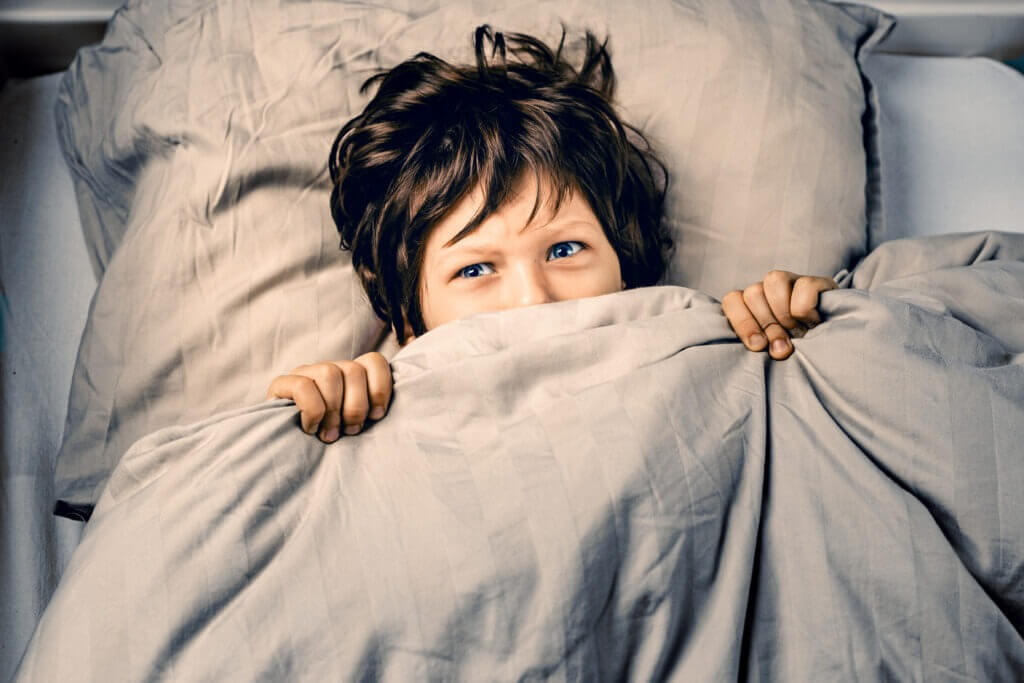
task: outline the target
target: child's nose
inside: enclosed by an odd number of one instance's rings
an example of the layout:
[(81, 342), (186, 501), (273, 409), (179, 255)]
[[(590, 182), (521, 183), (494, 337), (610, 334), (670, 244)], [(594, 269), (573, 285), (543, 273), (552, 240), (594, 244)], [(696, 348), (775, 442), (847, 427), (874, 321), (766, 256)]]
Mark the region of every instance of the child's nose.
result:
[(530, 263), (518, 269), (518, 277), (514, 278), (514, 290), (510, 296), (512, 306), (527, 306), (553, 302), (549, 286), (540, 268)]

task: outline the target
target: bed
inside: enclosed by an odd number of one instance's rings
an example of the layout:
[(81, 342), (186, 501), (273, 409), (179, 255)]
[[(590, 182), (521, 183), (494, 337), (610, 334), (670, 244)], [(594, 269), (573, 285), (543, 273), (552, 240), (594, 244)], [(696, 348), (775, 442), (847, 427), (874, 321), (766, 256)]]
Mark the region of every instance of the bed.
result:
[[(627, 108), (664, 144), (685, 139), (675, 171), (683, 186), (735, 191), (670, 199), (670, 217), (688, 238), (666, 286), (541, 310), (510, 311), (440, 328), (399, 353), (352, 283), (322, 203), (325, 140), (359, 101), (358, 83), (377, 66), (397, 62), (428, 39), (456, 57), (465, 26), (482, 16), (519, 26), (515, 11), (441, 1), (433, 9), (345, 7), (329, 3), (131, 2), (112, 20), (101, 48), (81, 52), (72, 67), (5, 58), (11, 77), (0, 91), (0, 252), (3, 436), (0, 524), (0, 677), (20, 680), (424, 678), (1010, 680), (1024, 668), (1023, 420), (1024, 220), (1024, 76), (998, 61), (1024, 52), (1024, 13), (1013, 3), (879, 3), (897, 22), (853, 6), (808, 11), (801, 3), (765, 2), (775, 39), (733, 61), (736, 37), (766, 19), (690, 1), (691, 16), (650, 2), (666, 31), (696, 17), (720, 34), (707, 44), (683, 31), (635, 50), (613, 51)], [(360, 437), (326, 448), (298, 432), (293, 405), (261, 401), (270, 377), (304, 361), (353, 356), (372, 347), (393, 358), (397, 399), (387, 420)], [(775, 365), (734, 347), (713, 298), (772, 267), (836, 275), (846, 290), (822, 303), (833, 324), (797, 341), (799, 359)], [(764, 113), (783, 98), (778, 83), (814, 77), (809, 117), (772, 170)], [(756, 63), (795, 26), (818, 36), (818, 21), (847, 52), (823, 55), (814, 74)], [(640, 29), (613, 6), (536, 2), (537, 31), (604, 21), (613, 38)], [(83, 45), (116, 7), (95, 3), (88, 12), (4, 10), (4, 31), (42, 25), (65, 12)], [(674, 77), (703, 99), (681, 101), (679, 121), (665, 116), (658, 76), (637, 76), (645, 63), (684, 63)], [(750, 71), (778, 82), (743, 81), (757, 125), (744, 130), (734, 79)], [(276, 62), (252, 47), (269, 25), (294, 63)], [(339, 70), (346, 74), (330, 97), (301, 88)], [(195, 319), (206, 325), (172, 348), (161, 344)], [(754, 241), (757, 257), (737, 262), (736, 247)], [(480, 386), (496, 387), (485, 402), (462, 399)], [(915, 380), (937, 377), (936, 391), (914, 390)], [(671, 62), (680, 41), (692, 60)], [(193, 95), (197, 78), (219, 83)], [(185, 250), (182, 264), (155, 260)], [(721, 151), (721, 166), (700, 165)]]

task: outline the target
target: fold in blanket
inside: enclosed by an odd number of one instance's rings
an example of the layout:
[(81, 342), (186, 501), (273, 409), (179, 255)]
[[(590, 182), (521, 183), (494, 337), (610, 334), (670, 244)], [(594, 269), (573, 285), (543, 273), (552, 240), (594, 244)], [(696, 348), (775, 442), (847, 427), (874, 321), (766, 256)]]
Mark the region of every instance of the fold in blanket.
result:
[(118, 466), (21, 664), (19, 680), (253, 680), (423, 679), (686, 680), (1012, 680), (1024, 665), (1024, 237), (991, 234), (886, 245), (843, 280), (863, 288), (826, 292), (819, 301), (825, 322), (794, 342), (795, 354), (784, 363), (747, 351), (735, 340), (716, 301), (689, 289), (660, 287), (477, 316), (437, 328), (404, 348), (393, 361), (395, 396), (388, 415), (364, 433), (327, 446), (300, 431), (293, 403), (273, 401), (154, 433), (135, 444)]

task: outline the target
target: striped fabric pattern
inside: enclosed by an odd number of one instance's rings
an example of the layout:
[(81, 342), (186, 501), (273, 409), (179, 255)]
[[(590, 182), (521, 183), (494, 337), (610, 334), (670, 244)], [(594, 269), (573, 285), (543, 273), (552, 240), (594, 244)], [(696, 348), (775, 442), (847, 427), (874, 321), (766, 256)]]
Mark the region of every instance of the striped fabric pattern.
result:
[(445, 325), (405, 347), (394, 359), (395, 397), (389, 414), (363, 434), (327, 446), (300, 431), (295, 406), (280, 400), (226, 412), (192, 425), (164, 429), (139, 440), (117, 467), (23, 659), (17, 681), (86, 680), (779, 680), (1012, 680), (1024, 667), (1024, 504), (1024, 235), (983, 234), (881, 247), (849, 276), (859, 286), (822, 294), (823, 323), (795, 342), (795, 355), (780, 363), (747, 351), (733, 339), (715, 301), (689, 288), (659, 287), (482, 315)]
[(861, 118), (867, 105), (855, 55), (883, 37), (890, 23), (874, 11), (799, 0), (650, 0), (639, 5), (608, 0), (530, 0), (511, 8), (498, 0), (376, 3), (260, 0), (180, 0), (156, 3), (133, 0), (115, 16), (102, 45), (82, 52), (63, 81), (57, 115), (63, 148), (75, 178), (83, 224), (100, 282), (79, 351), (57, 470), (57, 496), (68, 504), (88, 506), (97, 500), (113, 467), (132, 443), (155, 429), (201, 420), (221, 410), (258, 403), (273, 378), (301, 364), (357, 356), (373, 348), (395, 349), (370, 309), (329, 217), (326, 157), (335, 132), (367, 101), (358, 88), (367, 76), (427, 48), (450, 60), (467, 60), (473, 27), (484, 23), (557, 41), (563, 21), (578, 36), (583, 26), (609, 37), (620, 85), (618, 98), (626, 119), (646, 130), (672, 171), (667, 217), (679, 245), (665, 282), (697, 288), (714, 296), (758, 280), (772, 267), (829, 276), (865, 253), (868, 182)]

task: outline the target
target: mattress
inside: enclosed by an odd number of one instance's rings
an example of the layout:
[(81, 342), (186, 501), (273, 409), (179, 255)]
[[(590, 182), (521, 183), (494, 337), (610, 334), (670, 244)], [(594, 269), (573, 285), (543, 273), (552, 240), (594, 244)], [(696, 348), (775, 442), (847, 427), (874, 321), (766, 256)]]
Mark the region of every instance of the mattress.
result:
[[(0, 398), (3, 419), (0, 518), (0, 631), (0, 680), (10, 676), (79, 538), (82, 525), (53, 515), (52, 474), (59, 446), (76, 351), (96, 282), (85, 247), (70, 178), (57, 146), (51, 111), (61, 73), (8, 83), (0, 94), (0, 282), (3, 288), (2, 371)], [(876, 82), (882, 118), (881, 178), (885, 202), (883, 239), (981, 229), (1024, 232), (1024, 196), (1018, 191), (1024, 182), (1024, 126), (1018, 120), (1024, 104), (1024, 77), (997, 63), (983, 58), (932, 58), (878, 55), (866, 67)]]

